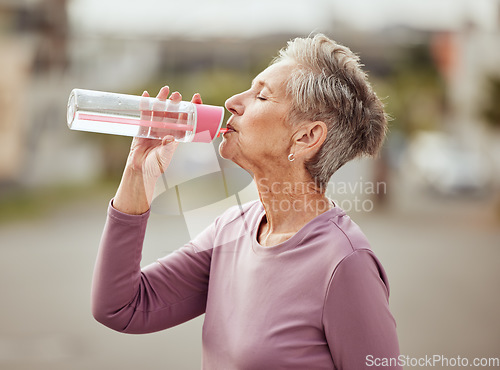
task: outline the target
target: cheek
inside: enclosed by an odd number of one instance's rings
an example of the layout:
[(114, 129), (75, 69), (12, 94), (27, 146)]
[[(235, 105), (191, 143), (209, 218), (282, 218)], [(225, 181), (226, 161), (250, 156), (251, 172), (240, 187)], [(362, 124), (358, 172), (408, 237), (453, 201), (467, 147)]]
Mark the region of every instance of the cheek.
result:
[(289, 149), (289, 142), (287, 134), (283, 131), (277, 130), (267, 130), (262, 135), (254, 136), (246, 141), (241, 143), (241, 147), (246, 149), (247, 153), (251, 153), (256, 156), (264, 158), (278, 158), (283, 156)]
[(223, 140), (219, 146), (219, 152), (224, 159), (236, 159), (236, 157), (253, 158), (280, 158), (289, 154), (291, 132), (288, 125), (285, 121), (286, 113), (282, 112), (278, 115), (276, 111), (269, 110), (265, 111), (261, 110), (252, 111), (251, 120), (250, 115), (244, 118), (248, 119), (239, 121), (240, 125), (240, 131), (223, 138)]

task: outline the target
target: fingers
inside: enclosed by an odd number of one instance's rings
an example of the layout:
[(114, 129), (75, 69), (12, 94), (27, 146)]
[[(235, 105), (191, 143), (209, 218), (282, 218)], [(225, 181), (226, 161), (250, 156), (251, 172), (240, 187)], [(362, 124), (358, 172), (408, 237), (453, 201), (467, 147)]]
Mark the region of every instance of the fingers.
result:
[(162, 133), (161, 124), (165, 117), (168, 104), (166, 102), (169, 92), (169, 86), (165, 86), (161, 88), (152, 104), (152, 115), (150, 121), (151, 128), (149, 134), (150, 138), (162, 138), (165, 133)]
[(163, 137), (162, 141), (162, 145), (165, 146), (175, 141), (175, 140), (174, 136), (170, 135), (165, 135), (167, 136)]
[(167, 86), (165, 86), (161, 88), (157, 95), (157, 99), (159, 100), (163, 100), (163, 101), (167, 99), (169, 92), (169, 87)]
[[(140, 120), (143, 121), (149, 121), (151, 118), (151, 113), (152, 115), (150, 108), (149, 109), (148, 99), (142, 99), (140, 103), (140, 107), (141, 111)], [(140, 137), (147, 137), (148, 135), (149, 129), (148, 127), (141, 124), (140, 123), (138, 130), (137, 136)], [(146, 91), (144, 91), (142, 95), (143, 98), (149, 98), (150, 94)]]
[(176, 91), (172, 93), (169, 99), (173, 101), (171, 102), (178, 103), (182, 101), (182, 97), (180, 93)]
[[(160, 90), (157, 96), (157, 99), (162, 100), (166, 100), (170, 91), (168, 86), (163, 86)], [(169, 99), (176, 103), (182, 101), (182, 96), (179, 92), (175, 91), (170, 95)], [(202, 100), (200, 94), (196, 92), (190, 102), (197, 104), (202, 104)]]
[[(160, 139), (164, 138), (166, 141), (162, 140), (162, 144), (166, 145), (169, 141), (173, 141), (175, 137), (179, 136), (180, 133), (176, 132), (171, 129), (168, 129), (162, 126), (163, 123), (171, 123), (176, 122), (179, 118), (179, 113), (177, 113), (177, 109), (172, 107), (171, 103), (176, 104), (182, 102), (182, 95), (178, 92), (174, 92), (169, 96), (170, 90), (168, 86), (164, 86), (160, 90), (153, 105), (153, 114), (151, 118), (152, 127), (150, 131), (150, 137)], [(168, 104), (166, 99), (170, 102)]]
[[(182, 100), (182, 95), (176, 91), (169, 95), (170, 91), (169, 86), (165, 86), (160, 89), (152, 106), (152, 114), (148, 115), (143, 113), (143, 117), (147, 120), (151, 122), (151, 128), (148, 134), (148, 137), (161, 139), (163, 137), (162, 144), (165, 145), (174, 140), (174, 137), (179, 139), (186, 133), (177, 131), (162, 126), (162, 123), (186, 123), (187, 118), (187, 114), (179, 112), (177, 106)], [(196, 104), (203, 104), (199, 94), (195, 94), (193, 97), (192, 102)], [(145, 91), (142, 96), (150, 96)]]
[(197, 104), (202, 104), (202, 100), (201, 97), (199, 93), (195, 93), (192, 98), (191, 101), (192, 103)]

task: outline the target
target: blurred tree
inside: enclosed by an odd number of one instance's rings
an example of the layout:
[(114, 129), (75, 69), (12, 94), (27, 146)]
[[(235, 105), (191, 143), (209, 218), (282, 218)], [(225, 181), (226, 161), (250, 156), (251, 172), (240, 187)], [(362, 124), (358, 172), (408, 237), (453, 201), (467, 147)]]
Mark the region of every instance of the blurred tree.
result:
[[(400, 162), (406, 146), (407, 140), (413, 133), (423, 130), (436, 130), (440, 128), (446, 108), (445, 89), (445, 84), (433, 60), (428, 41), (403, 47), (395, 53), (396, 57), (388, 62), (388, 72), (381, 76), (369, 76), (377, 93), (383, 100), (386, 106), (386, 111), (390, 117), (388, 139), (384, 145), (380, 156), (375, 164), (374, 173), (374, 181), (387, 183), (390, 181), (389, 170), (400, 166)], [(387, 197), (387, 193), (377, 194), (375, 200), (379, 205), (383, 205)]]
[(481, 114), (484, 119), (491, 127), (496, 128), (500, 128), (500, 76), (489, 76), (487, 79), (486, 95), (483, 101), (484, 102), (482, 107)]
[(390, 130), (398, 130), (406, 136), (420, 130), (435, 130), (440, 127), (445, 107), (445, 86), (432, 59), (427, 42), (410, 46), (401, 50), (399, 58), (395, 60), (390, 74), (382, 79), (374, 79), (375, 88), (381, 97), (388, 97), (385, 101), (387, 111), (393, 119)]

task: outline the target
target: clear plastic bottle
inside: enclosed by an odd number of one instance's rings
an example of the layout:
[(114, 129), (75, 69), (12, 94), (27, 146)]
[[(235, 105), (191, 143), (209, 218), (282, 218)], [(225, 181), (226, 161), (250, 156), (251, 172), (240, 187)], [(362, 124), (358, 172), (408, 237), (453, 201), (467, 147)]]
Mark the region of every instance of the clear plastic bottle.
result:
[(167, 135), (173, 135), (176, 141), (183, 142), (211, 142), (219, 133), (224, 115), (224, 108), (216, 106), (186, 102), (175, 103), (170, 100), (162, 101), (155, 98), (80, 89), (73, 89), (69, 97), (67, 111), (67, 121), (70, 129), (84, 131), (137, 137), (157, 139), (161, 139)]

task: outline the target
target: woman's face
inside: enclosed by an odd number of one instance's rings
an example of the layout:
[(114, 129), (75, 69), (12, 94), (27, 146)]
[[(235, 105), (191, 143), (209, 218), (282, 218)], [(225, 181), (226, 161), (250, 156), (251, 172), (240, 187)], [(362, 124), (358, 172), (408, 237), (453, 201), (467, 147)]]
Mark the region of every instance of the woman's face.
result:
[(295, 64), (288, 62), (279, 62), (267, 68), (254, 79), (249, 90), (233, 96), (226, 101), (225, 106), (232, 114), (227, 123), (229, 131), (223, 135), (223, 140), (219, 147), (219, 152), (223, 158), (231, 160), (243, 168), (253, 173), (260, 171), (264, 173), (269, 170), (274, 171), (282, 164), (288, 162), (287, 157), (290, 151), (293, 129), (286, 120), (290, 109), (290, 100), (286, 96), (286, 84)]

